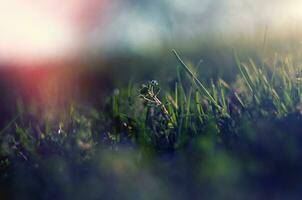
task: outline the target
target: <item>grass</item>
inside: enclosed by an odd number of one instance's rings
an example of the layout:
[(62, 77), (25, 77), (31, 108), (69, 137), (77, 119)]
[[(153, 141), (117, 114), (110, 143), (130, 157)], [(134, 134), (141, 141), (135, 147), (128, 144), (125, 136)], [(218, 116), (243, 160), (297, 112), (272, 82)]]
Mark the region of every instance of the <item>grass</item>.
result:
[[(127, 184), (119, 187), (127, 200), (139, 194), (141, 199), (158, 198), (156, 191), (167, 198), (181, 199), (187, 197), (210, 198), (259, 198), (265, 195), (272, 197), (276, 192), (275, 188), (279, 188), (290, 183), (300, 183), (301, 149), (301, 138), (300, 133), (302, 121), (301, 114), (302, 93), (301, 89), (302, 73), (301, 68), (295, 66), (290, 58), (277, 58), (272, 66), (261, 64), (258, 67), (252, 59), (243, 63), (235, 52), (234, 57), (238, 73), (236, 81), (229, 83), (219, 78), (203, 83), (197, 76), (194, 69), (186, 64), (177, 52), (172, 50), (180, 66), (175, 67), (177, 74), (174, 84), (170, 89), (161, 89), (157, 81), (149, 81), (143, 84), (129, 84), (128, 87), (115, 90), (101, 110), (90, 109), (83, 112), (77, 106), (72, 106), (55, 122), (47, 121), (39, 122), (29, 116), (27, 111), (20, 112), (1, 132), (1, 163), (2, 179), (9, 181), (8, 185), (29, 198), (49, 198), (53, 197), (68, 198), (87, 194), (89, 199), (94, 199), (96, 194), (110, 198), (114, 193), (114, 184)], [(28, 187), (37, 192), (32, 196), (21, 187), (18, 181), (28, 174), (40, 176)], [(132, 182), (133, 178), (150, 179), (146, 189), (140, 187), (140, 183)], [(294, 197), (299, 194), (299, 188), (283, 188), (285, 195), (289, 193)], [(47, 173), (51, 176), (50, 184), (43, 182)], [(75, 177), (81, 177), (86, 185), (77, 182)], [(46, 190), (50, 187), (64, 187), (64, 189)], [(83, 191), (82, 187), (88, 187), (89, 193)], [(35, 185), (42, 182), (46, 185), (40, 187)], [(174, 196), (175, 187), (180, 196)], [(174, 178), (184, 182), (178, 184)], [(105, 174), (112, 173), (112, 179)], [(102, 186), (100, 190), (94, 184)], [(186, 188), (187, 183), (190, 187)]]
[[(175, 84), (175, 90), (167, 91), (161, 96), (165, 103), (162, 103), (154, 92), (154, 85), (150, 82), (144, 84), (140, 90), (142, 99), (145, 104), (145, 109), (137, 105), (133, 105), (135, 110), (146, 114), (137, 116), (127, 110), (121, 113), (115, 112), (122, 123), (128, 123), (129, 118), (131, 122), (139, 122), (140, 126), (135, 127), (139, 129), (138, 133), (147, 133), (149, 140), (154, 142), (154, 149), (167, 148), (175, 149), (180, 144), (185, 143), (182, 139), (181, 134), (188, 135), (187, 139), (191, 139), (193, 135), (199, 135), (203, 133), (203, 129), (213, 122), (219, 134), (236, 134), (237, 130), (241, 128), (242, 124), (241, 118), (250, 122), (263, 118), (277, 121), (283, 119), (292, 114), (298, 114), (301, 101), (301, 88), (300, 84), (301, 70), (293, 66), (290, 60), (286, 60), (281, 66), (273, 66), (270, 68), (257, 67), (251, 59), (246, 63), (242, 63), (235, 53), (235, 58), (239, 73), (237, 81), (231, 86), (221, 79), (211, 82), (210, 86), (206, 87), (196, 76), (193, 72), (182, 60), (176, 51), (172, 50), (181, 65), (179, 70), (183, 70), (187, 75), (192, 84), (186, 92), (184, 88), (182, 78), (179, 74), (178, 80)], [(118, 98), (123, 102), (128, 102), (122, 94)], [(128, 116), (127, 120), (123, 122), (123, 116)], [(162, 142), (167, 144), (163, 145), (156, 140), (163, 140)], [(126, 109), (132, 106), (127, 104)], [(117, 109), (115, 103), (113, 110)], [(151, 138), (155, 136), (155, 140)]]

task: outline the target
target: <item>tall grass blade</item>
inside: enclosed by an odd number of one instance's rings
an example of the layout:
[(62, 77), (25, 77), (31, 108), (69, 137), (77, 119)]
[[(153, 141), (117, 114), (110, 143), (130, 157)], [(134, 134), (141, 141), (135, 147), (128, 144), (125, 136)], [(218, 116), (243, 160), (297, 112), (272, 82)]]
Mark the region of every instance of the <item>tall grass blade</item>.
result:
[(197, 88), (202, 92), (206, 94), (206, 95), (213, 104), (216, 107), (220, 109), (221, 108), (215, 100), (214, 98), (206, 88), (201, 82), (187, 66), (180, 57), (176, 51), (176, 50), (173, 49), (172, 51), (181, 65), (189, 75), (199, 87)]

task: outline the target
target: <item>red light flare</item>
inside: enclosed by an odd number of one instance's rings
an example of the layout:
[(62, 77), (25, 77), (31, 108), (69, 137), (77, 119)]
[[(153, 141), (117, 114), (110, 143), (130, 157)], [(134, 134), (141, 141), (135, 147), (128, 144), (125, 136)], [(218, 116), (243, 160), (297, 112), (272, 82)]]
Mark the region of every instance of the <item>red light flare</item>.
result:
[(79, 72), (79, 67), (74, 63), (70, 63), (63, 61), (65, 62), (47, 63), (36, 63), (29, 66), (16, 67), (9, 69), (10, 76), (10, 80), (13, 84), (12, 89), (17, 90), (17, 94), (22, 100), (26, 105), (34, 104), (44, 110), (47, 110), (55, 108), (60, 108), (66, 106), (66, 104), (71, 102), (75, 93), (76, 87), (76, 82)]
[[(102, 16), (105, 15), (107, 5), (109, 4), (109, 0), (68, 0), (63, 3), (59, 0), (46, 0), (42, 1), (32, 0), (24, 3), (23, 0), (11, 0), (6, 3), (7, 7), (13, 10), (8, 10), (3, 14), (14, 17), (13, 23), (6, 19), (0, 19), (0, 24), (4, 25), (4, 35), (0, 26), (0, 65), (6, 66), (8, 73), (4, 73), (9, 83), (8, 89), (15, 90), (16, 98), (20, 96), (26, 105), (34, 103), (42, 110), (54, 116), (56, 112), (62, 112), (63, 109), (74, 100), (74, 96), (78, 87), (77, 82), (83, 67), (81, 63), (83, 53), (81, 47), (85, 45), (85, 41), (90, 33), (96, 25), (100, 25), (102, 21)], [(25, 19), (17, 18), (24, 15)], [(33, 14), (30, 12), (33, 8)], [(69, 40), (66, 44), (65, 40)]]

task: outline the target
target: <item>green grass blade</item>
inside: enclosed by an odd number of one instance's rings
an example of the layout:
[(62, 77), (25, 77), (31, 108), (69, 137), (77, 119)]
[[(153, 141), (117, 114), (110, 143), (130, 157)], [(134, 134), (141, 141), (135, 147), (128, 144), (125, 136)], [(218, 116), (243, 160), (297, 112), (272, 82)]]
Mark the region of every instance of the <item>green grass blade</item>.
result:
[(176, 50), (173, 49), (172, 51), (181, 65), (189, 75), (199, 87), (197, 88), (202, 92), (206, 94), (206, 95), (213, 104), (214, 105), (218, 108), (220, 109), (221, 108), (215, 100), (214, 98), (206, 88), (201, 82), (187, 66), (180, 57), (176, 51)]

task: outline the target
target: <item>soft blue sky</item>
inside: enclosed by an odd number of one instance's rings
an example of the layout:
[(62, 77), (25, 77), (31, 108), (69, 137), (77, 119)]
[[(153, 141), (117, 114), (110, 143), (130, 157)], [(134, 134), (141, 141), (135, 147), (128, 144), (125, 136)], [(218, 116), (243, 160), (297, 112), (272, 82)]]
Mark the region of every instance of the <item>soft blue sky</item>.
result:
[(230, 33), (251, 33), (262, 30), (267, 26), (271, 32), (282, 30), (293, 30), (302, 24), (302, 1), (296, 0), (154, 0), (150, 1), (138, 0), (122, 0), (120, 6), (115, 10), (118, 12), (112, 12), (105, 29), (103, 27), (95, 34), (98, 41), (93, 40), (94, 45), (98, 46), (102, 50), (106, 50), (114, 48), (129, 48), (135, 50), (145, 49), (147, 46), (149, 49), (160, 47), (164, 41), (171, 40), (171, 41), (186, 38), (202, 37), (203, 34), (212, 32), (225, 34)]
[(188, 41), (188, 43), (212, 33), (223, 35), (238, 33), (243, 34), (264, 31), (267, 26), (271, 34), (285, 32), (294, 32), (302, 26), (302, 0), (296, 0), (88, 0), (67, 0), (63, 1), (57, 0), (0, 0), (0, 60), (21, 59), (19, 60), (30, 59), (56, 57), (93, 52), (97, 55), (104, 53), (108, 55), (121, 51), (140, 52), (148, 50), (155, 51), (167, 44), (174, 44), (178, 41)]

